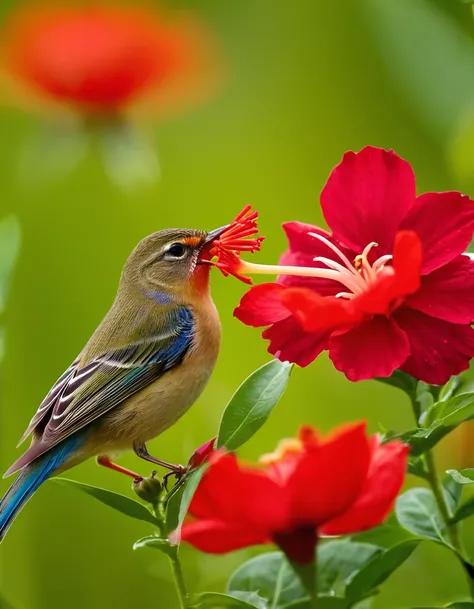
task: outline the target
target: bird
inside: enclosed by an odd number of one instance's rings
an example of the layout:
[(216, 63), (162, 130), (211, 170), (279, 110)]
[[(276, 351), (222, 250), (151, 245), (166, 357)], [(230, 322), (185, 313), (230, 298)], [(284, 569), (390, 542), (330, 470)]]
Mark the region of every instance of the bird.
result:
[(77, 358), (55, 383), (39, 407), (20, 441), (32, 436), (30, 447), (5, 473), (4, 478), (17, 473), (16, 478), (0, 502), (0, 542), (4, 538), (15, 518), (29, 499), (48, 478), (63, 472), (91, 457), (96, 457), (99, 464), (140, 480), (139, 475), (111, 461), (113, 455), (131, 449), (142, 459), (180, 473), (182, 468), (153, 457), (145, 444), (173, 425), (194, 403), (209, 381), (217, 360), (221, 337), (220, 319), (209, 290), (209, 275), (211, 266), (202, 253), (228, 229), (228, 225), (209, 232), (192, 229), (167, 229), (156, 232), (142, 240), (129, 256), (122, 271), (116, 297), (109, 311)]

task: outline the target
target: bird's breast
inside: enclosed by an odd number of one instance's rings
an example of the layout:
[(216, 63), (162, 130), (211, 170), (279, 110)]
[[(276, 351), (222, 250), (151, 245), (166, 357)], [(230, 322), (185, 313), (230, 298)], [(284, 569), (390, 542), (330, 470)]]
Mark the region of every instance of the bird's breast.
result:
[(210, 379), (216, 363), (220, 346), (221, 328), (219, 318), (212, 302), (212, 306), (203, 311), (193, 312), (195, 323), (195, 329), (192, 343), (181, 363), (164, 374), (153, 383), (127, 400), (118, 408), (111, 412), (107, 425), (107, 432), (111, 444), (118, 448), (128, 448), (135, 442), (146, 442), (157, 436), (171, 426), (188, 410), (201, 394)]

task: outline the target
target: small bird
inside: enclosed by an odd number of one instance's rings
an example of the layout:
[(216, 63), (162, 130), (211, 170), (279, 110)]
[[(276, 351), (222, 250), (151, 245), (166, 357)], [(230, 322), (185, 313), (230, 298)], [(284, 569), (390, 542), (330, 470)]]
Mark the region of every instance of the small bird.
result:
[(157, 232), (143, 239), (130, 255), (123, 269), (116, 298), (111, 308), (78, 357), (57, 381), (40, 406), (20, 442), (32, 435), (31, 447), (9, 468), (4, 477), (20, 472), (0, 503), (0, 542), (22, 508), (43, 482), (95, 455), (99, 464), (139, 479), (138, 475), (112, 462), (109, 456), (132, 448), (140, 458), (179, 473), (181, 466), (175, 466), (152, 456), (147, 452), (146, 443), (174, 424), (198, 398), (209, 380), (218, 356), (221, 334), (220, 320), (209, 290), (210, 255), (204, 256), (232, 224), (210, 232), (188, 229), (170, 229)]

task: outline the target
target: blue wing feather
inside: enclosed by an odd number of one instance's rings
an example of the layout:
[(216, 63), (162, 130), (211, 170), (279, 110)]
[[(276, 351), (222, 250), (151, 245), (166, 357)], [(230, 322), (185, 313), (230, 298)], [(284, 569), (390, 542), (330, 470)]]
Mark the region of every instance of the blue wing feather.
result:
[(179, 364), (192, 344), (194, 333), (194, 320), (191, 311), (183, 306), (172, 311), (173, 318), (168, 320), (166, 331), (162, 329), (159, 335), (101, 354), (81, 368), (79, 358), (60, 378), (48, 395), (30, 424), (24, 437), (33, 431), (39, 436), (36, 442), (10, 467), (5, 477), (21, 469), (50, 449), (77, 432), (156, 380), (168, 370)]

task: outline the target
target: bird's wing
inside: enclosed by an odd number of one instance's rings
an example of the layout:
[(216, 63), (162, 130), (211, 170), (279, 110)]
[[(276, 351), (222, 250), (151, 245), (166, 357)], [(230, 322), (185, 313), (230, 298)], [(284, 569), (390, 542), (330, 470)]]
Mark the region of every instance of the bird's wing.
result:
[(192, 313), (184, 306), (172, 314), (176, 317), (159, 334), (119, 349), (109, 351), (98, 356), (81, 368), (77, 359), (60, 378), (46, 397), (25, 433), (25, 437), (35, 429), (41, 436), (15, 464), (8, 471), (5, 476), (20, 469), (57, 444), (94, 421), (119, 404), (154, 381), (165, 372), (180, 362), (192, 343), (194, 326)]

